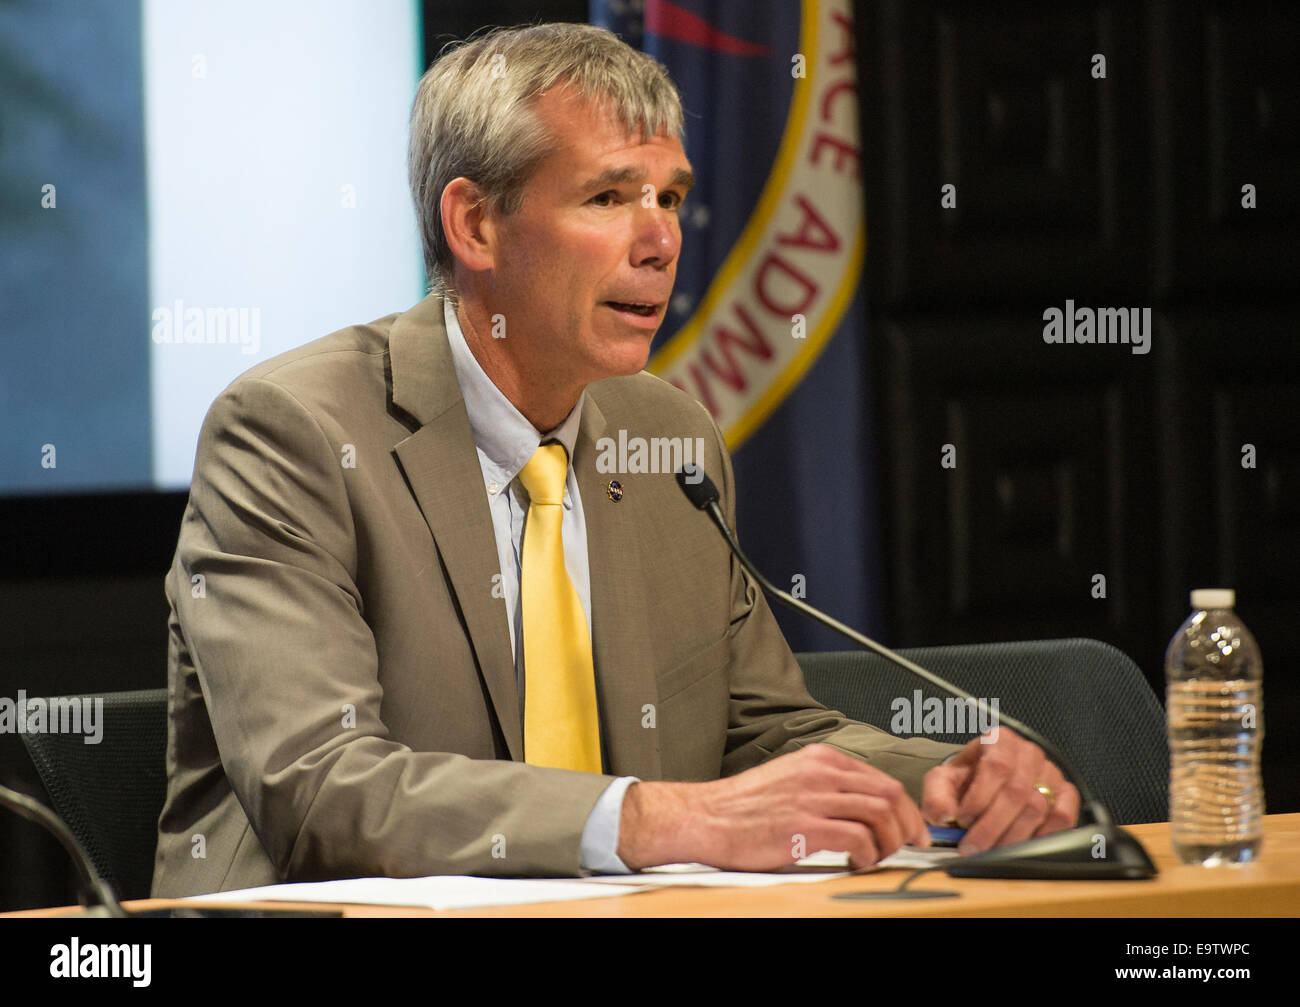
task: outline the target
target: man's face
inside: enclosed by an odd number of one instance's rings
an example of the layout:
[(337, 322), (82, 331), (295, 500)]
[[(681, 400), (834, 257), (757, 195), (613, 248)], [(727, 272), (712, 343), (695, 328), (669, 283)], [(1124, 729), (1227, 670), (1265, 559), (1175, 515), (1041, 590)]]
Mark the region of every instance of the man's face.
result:
[[(524, 189), (522, 206), (515, 214), (494, 217), (497, 240), (491, 282), (493, 309), (505, 315), (508, 340), (514, 318), (528, 343), (526, 355), (532, 379), (556, 386), (582, 385), (606, 377), (636, 373), (645, 366), (652, 338), (664, 317), (674, 281), (681, 240), (678, 208), (694, 180), (680, 141), (659, 134), (645, 142), (565, 88), (545, 93), (535, 108), (559, 142), (540, 164)], [(627, 305), (652, 305), (648, 314), (638, 314)]]

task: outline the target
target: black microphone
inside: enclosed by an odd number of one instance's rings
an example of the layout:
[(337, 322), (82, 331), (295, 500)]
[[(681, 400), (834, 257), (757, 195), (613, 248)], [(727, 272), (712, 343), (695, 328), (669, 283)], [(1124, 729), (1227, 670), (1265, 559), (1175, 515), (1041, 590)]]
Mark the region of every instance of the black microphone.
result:
[(123, 918), (127, 916), (110, 884), (99, 876), (84, 849), (64, 822), (37, 799), (0, 785), (0, 804), (44, 828), (55, 836), (73, 861), (79, 873), (78, 898), (84, 908), (77, 918)]
[(94, 918), (187, 918), (262, 917), (341, 917), (341, 910), (247, 909), (217, 906), (187, 905), (157, 909), (127, 909), (122, 906), (112, 885), (97, 872), (92, 861), (70, 828), (51, 810), (40, 801), (0, 784), (0, 805), (39, 825), (55, 836), (73, 861), (78, 871), (78, 898), (83, 908), (80, 912), (59, 918), (85, 919)]
[(1030, 727), (1005, 714), (995, 717), (982, 699), (977, 698), (772, 584), (751, 562), (740, 547), (719, 506), (719, 493), (711, 480), (697, 464), (688, 464), (676, 473), (676, 479), (692, 505), (708, 514), (743, 567), (772, 597), (945, 692), (974, 705), (985, 719), (1002, 723), (1040, 747), (1080, 792), (1080, 824), (1071, 829), (997, 848), (949, 862), (943, 868), (950, 876), (1050, 880), (1096, 879), (1141, 879), (1156, 876), (1157, 869), (1138, 840), (1116, 825), (1108, 808), (1098, 799), (1076, 768), (1055, 746)]

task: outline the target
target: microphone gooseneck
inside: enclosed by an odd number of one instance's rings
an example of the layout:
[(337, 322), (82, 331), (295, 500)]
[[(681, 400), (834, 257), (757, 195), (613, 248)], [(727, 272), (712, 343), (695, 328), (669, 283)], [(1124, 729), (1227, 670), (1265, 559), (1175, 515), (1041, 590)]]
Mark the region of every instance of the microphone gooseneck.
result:
[(745, 555), (720, 508), (718, 491), (709, 476), (693, 463), (676, 472), (677, 482), (692, 505), (708, 514), (741, 565), (770, 596), (952, 696), (973, 704), (987, 720), (1003, 724), (1040, 747), (1061, 770), (1080, 793), (1080, 823), (1071, 829), (998, 848), (952, 862), (944, 868), (953, 876), (1054, 879), (1061, 878), (1144, 878), (1156, 875), (1156, 868), (1138, 841), (1116, 825), (1112, 815), (1074, 766), (1057, 747), (1028, 725), (1002, 712), (995, 716), (982, 699), (978, 698), (772, 584)]
[(81, 918), (98, 917), (123, 918), (127, 916), (110, 884), (98, 875), (84, 849), (68, 827), (55, 814), (34, 798), (0, 785), (0, 804), (40, 826), (53, 835), (65, 849), (78, 871), (78, 896), (85, 910)]

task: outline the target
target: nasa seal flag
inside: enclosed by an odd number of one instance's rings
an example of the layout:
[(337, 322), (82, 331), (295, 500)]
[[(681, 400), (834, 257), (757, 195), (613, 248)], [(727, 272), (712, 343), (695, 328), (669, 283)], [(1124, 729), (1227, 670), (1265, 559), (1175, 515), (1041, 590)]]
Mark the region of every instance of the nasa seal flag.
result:
[(731, 449), (737, 448), (787, 396), (826, 346), (857, 290), (865, 249), (865, 227), (862, 209), (858, 108), (851, 4), (846, 0), (802, 5), (798, 52), (791, 53), (793, 92), (776, 156), (758, 202), (691, 317), (652, 358), (647, 369), (699, 399), (716, 418)]
[[(783, 578), (796, 576), (841, 616), (880, 632), (881, 603), (871, 380), (865, 353), (868, 332), (864, 283), (866, 236), (854, 4), (846, 0), (754, 4), (749, 0), (685, 0), (644, 5), (592, 0), (590, 18), (665, 64), (687, 108), (685, 145), (697, 182), (678, 212), (682, 239), (674, 290), (646, 368), (701, 402), (713, 416), (732, 454), (739, 518), (755, 563)], [(829, 632), (780, 610), (775, 616), (794, 650), (819, 650), (837, 646)]]

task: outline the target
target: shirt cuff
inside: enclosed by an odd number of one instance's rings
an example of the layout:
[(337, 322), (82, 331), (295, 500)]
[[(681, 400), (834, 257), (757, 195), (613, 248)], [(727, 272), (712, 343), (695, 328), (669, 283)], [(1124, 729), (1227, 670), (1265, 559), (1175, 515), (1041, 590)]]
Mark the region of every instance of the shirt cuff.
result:
[(629, 776), (619, 778), (604, 791), (589, 816), (582, 835), (580, 855), (582, 868), (593, 874), (628, 874), (633, 873), (617, 855), (622, 804), (627, 790), (632, 783), (640, 782), (639, 778)]

